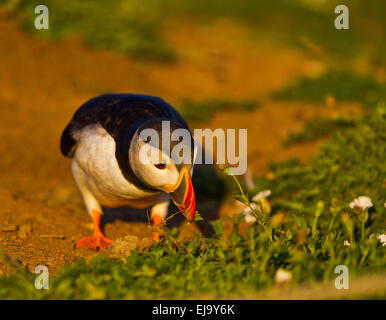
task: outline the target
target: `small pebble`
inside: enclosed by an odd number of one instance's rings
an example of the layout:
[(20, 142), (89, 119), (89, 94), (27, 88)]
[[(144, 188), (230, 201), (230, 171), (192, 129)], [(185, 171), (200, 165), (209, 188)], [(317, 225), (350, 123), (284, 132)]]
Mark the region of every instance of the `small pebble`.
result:
[(281, 286), (286, 285), (291, 281), (292, 277), (292, 272), (290, 271), (285, 270), (281, 269), (279, 269), (276, 271), (275, 278), (275, 284)]
[(113, 258), (122, 258), (130, 256), (132, 250), (138, 247), (142, 253), (148, 250), (152, 245), (152, 241), (148, 238), (143, 238), (140, 242), (137, 236), (129, 235), (124, 237), (116, 240), (110, 245), (108, 251), (108, 255)]
[(32, 227), (29, 225), (21, 225), (19, 228), (20, 231), (30, 234), (32, 231)]
[(149, 238), (145, 237), (139, 242), (138, 247), (140, 248), (140, 252), (143, 253), (149, 250), (153, 244), (153, 241)]
[(138, 237), (129, 235), (123, 238), (115, 240), (109, 247), (108, 252), (109, 257), (117, 258), (130, 256), (132, 250), (136, 248), (139, 242), (139, 241)]
[(29, 234), (30, 235), (32, 231), (32, 229), (30, 225), (22, 225), (19, 227), (18, 236), (20, 239), (24, 239), (28, 238)]
[(29, 234), (25, 233), (26, 232), (19, 231), (17, 235), (19, 239), (27, 239)]
[(1, 231), (6, 232), (14, 232), (18, 230), (18, 226), (14, 224), (4, 224), (1, 229)]

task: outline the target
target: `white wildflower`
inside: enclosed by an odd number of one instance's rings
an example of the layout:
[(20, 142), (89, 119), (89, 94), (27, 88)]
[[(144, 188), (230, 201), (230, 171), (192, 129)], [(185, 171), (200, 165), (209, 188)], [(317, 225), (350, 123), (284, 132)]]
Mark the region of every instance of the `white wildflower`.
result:
[(245, 183), (247, 187), (247, 188), (251, 190), (255, 188), (255, 184), (253, 180), (253, 176), (251, 170), (247, 169), (247, 171), (244, 177)]
[[(243, 212), (243, 213), (245, 216), (245, 221), (248, 223), (252, 223), (256, 221), (256, 219), (252, 212), (251, 208), (247, 206)], [(257, 209), (257, 205), (254, 203), (249, 204), (251, 205), (252, 208), (256, 213)]]
[(386, 203), (385, 201), (384, 206), (386, 209)]
[(279, 285), (287, 284), (287, 283), (291, 281), (292, 277), (292, 273), (289, 271), (283, 269), (279, 269), (276, 271), (275, 278), (275, 283)]
[(359, 197), (353, 200), (349, 205), (349, 206), (351, 209), (358, 208), (363, 211), (364, 211), (372, 207), (373, 205), (371, 198), (370, 198), (366, 196), (359, 196)]
[(271, 195), (271, 190), (264, 190), (255, 195), (252, 199), (252, 201), (256, 202), (261, 199), (266, 198)]
[(344, 240), (344, 241), (343, 245), (346, 246), (350, 246), (351, 245), (349, 241), (348, 240)]
[(257, 194), (252, 198), (252, 202), (250, 202), (250, 206), (246, 207), (243, 212), (245, 216), (245, 220), (247, 223), (251, 223), (256, 222), (256, 218), (252, 210), (256, 213), (258, 212), (261, 213), (269, 214), (271, 212), (271, 208), (269, 202), (265, 198), (271, 195), (271, 190), (263, 190)]
[(382, 246), (386, 246), (386, 234), (379, 234), (378, 233), (377, 238), (382, 244)]

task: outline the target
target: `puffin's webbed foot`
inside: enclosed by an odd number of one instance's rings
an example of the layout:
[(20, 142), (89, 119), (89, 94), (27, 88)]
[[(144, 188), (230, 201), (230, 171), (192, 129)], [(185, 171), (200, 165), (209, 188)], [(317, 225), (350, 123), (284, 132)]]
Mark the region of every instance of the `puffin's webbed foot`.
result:
[(109, 239), (102, 234), (94, 234), (93, 236), (85, 237), (81, 238), (76, 244), (75, 248), (84, 248), (93, 249), (97, 250), (98, 248), (103, 249), (107, 249), (109, 246), (113, 241)]
[[(162, 217), (160, 215), (156, 214), (152, 217), (153, 226), (156, 226), (156, 229), (159, 230), (160, 230), (160, 227), (158, 226), (162, 221)], [(156, 231), (152, 233), (152, 238), (155, 242), (159, 242), (160, 240), (160, 233), (157, 231)]]
[(97, 250), (98, 248), (103, 249), (107, 249), (109, 246), (113, 241), (104, 236), (100, 228), (101, 213), (97, 210), (93, 210), (92, 213), (92, 218), (94, 226), (94, 231), (95, 229), (93, 236), (85, 237), (84, 237), (77, 242), (75, 248), (84, 248), (93, 249)]

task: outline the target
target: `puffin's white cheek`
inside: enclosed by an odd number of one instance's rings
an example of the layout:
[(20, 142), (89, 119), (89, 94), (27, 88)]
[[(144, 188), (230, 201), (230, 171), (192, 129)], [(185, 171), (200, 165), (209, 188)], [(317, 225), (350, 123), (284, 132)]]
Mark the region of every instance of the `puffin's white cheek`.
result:
[(163, 156), (161, 151), (147, 144), (145, 144), (140, 147), (139, 152), (139, 160), (142, 164), (147, 165), (151, 164), (152, 165), (153, 165), (164, 162)]
[(178, 179), (178, 171), (174, 168), (167, 168), (161, 170), (157, 168), (152, 164), (147, 164), (149, 165), (144, 165), (140, 168), (138, 168), (137, 173), (142, 181), (151, 186), (156, 188), (161, 187), (167, 184), (175, 184)]
[[(129, 150), (130, 160), (130, 164), (136, 176), (146, 184), (152, 187), (158, 188), (168, 184), (174, 184), (177, 182), (179, 174), (175, 166), (170, 158), (160, 150), (150, 144), (139, 141)], [(155, 164), (164, 163), (168, 166), (164, 169), (155, 168)]]

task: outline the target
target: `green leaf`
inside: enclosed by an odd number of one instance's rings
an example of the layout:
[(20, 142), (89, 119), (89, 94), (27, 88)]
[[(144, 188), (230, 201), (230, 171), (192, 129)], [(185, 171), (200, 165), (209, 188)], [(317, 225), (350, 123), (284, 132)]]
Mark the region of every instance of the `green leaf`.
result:
[(242, 194), (240, 195), (234, 195), (233, 197), (237, 200), (246, 205), (250, 204), (249, 203), (248, 199), (244, 193), (244, 195)]
[(204, 220), (201, 216), (198, 211), (196, 211), (195, 216), (193, 221), (195, 222), (199, 221), (203, 221)]
[(212, 221), (210, 222), (212, 225), (217, 236), (222, 236), (223, 232), (223, 223), (222, 219), (217, 219), (219, 220)]

